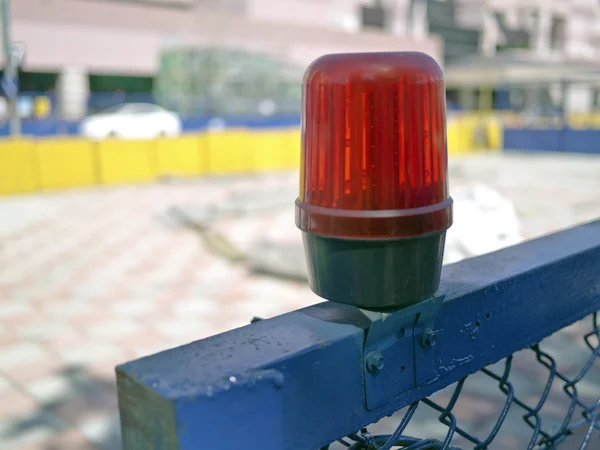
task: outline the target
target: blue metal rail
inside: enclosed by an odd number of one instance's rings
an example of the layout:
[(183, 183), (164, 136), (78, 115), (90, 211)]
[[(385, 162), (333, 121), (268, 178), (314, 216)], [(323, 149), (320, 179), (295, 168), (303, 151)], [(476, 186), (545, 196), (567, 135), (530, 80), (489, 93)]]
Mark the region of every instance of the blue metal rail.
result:
[[(557, 372), (553, 360), (536, 346), (542, 339), (600, 309), (600, 220), (443, 268), (441, 288), (435, 298), (392, 314), (368, 313), (353, 307), (327, 302), (247, 326), (128, 363), (117, 368), (118, 390), (124, 450), (151, 449), (208, 449), (315, 450), (348, 436), (342, 444), (353, 449), (388, 449), (395, 445), (410, 449), (449, 448), (454, 434), (461, 434), (478, 448), (487, 448), (498, 430), (479, 440), (458, 427), (451, 410), (466, 376), (482, 370), (499, 384), (507, 399), (496, 428), (500, 427), (511, 403), (521, 407), (534, 433), (529, 448), (551, 448), (568, 434), (574, 407), (581, 407), (591, 431), (596, 425), (596, 405), (584, 406), (578, 399), (575, 385), (598, 355), (598, 348), (588, 342), (592, 355), (580, 375), (571, 380)], [(553, 434), (541, 427), (537, 406), (532, 407), (517, 399), (507, 378), (513, 353), (531, 346), (539, 362), (549, 369), (549, 382), (560, 380), (571, 401), (563, 426)], [(438, 410), (449, 431), (444, 441), (403, 437), (403, 431), (420, 401)], [(409, 405), (408, 412), (393, 436), (373, 437), (363, 430), (366, 426)], [(444, 408), (425, 398), (455, 382), (459, 382), (449, 404)], [(484, 368), (505, 358), (504, 374), (496, 374)], [(596, 321), (591, 335), (599, 336)], [(540, 408), (547, 395), (540, 398)]]

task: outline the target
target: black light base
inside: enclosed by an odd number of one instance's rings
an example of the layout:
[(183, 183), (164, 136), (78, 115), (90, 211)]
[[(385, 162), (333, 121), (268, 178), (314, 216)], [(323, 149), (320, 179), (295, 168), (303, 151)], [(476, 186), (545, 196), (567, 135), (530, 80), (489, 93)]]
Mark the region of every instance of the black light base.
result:
[(311, 289), (322, 298), (339, 303), (347, 304), (374, 311), (392, 311), (415, 304), (432, 296), (439, 287), (445, 237), (445, 232), (407, 239), (389, 240), (353, 240), (324, 237), (304, 232), (303, 238)]

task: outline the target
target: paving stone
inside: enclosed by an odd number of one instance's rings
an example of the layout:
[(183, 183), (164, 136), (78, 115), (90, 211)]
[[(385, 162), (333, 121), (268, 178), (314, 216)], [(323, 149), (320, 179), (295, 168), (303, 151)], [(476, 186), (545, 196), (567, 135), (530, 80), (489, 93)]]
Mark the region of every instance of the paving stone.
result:
[(41, 378), (25, 384), (25, 388), (28, 393), (39, 402), (48, 404), (49, 403), (57, 402), (69, 397), (73, 393), (72, 386), (68, 378), (60, 374), (56, 374)]
[(146, 297), (141, 299), (133, 299), (123, 300), (115, 298), (110, 306), (111, 309), (116, 316), (139, 317), (146, 317), (151, 315), (156, 312), (156, 304)]
[(22, 325), (18, 327), (18, 334), (24, 339), (43, 340), (69, 334), (74, 332), (73, 328), (68, 323), (60, 322), (52, 322), (49, 320), (39, 320), (35, 323), (33, 323), (26, 325)]
[(217, 302), (213, 299), (208, 297), (200, 297), (198, 298), (175, 300), (172, 304), (172, 308), (174, 315), (187, 317), (194, 316), (206, 316), (219, 313), (221, 309)]
[(65, 302), (55, 301), (55, 302), (44, 304), (44, 310), (49, 314), (57, 317), (63, 319), (75, 318), (79, 316), (92, 314), (96, 312), (96, 308), (91, 303), (71, 302)]
[(30, 343), (23, 342), (2, 346), (0, 349), (0, 371), (6, 368), (10, 368), (20, 365), (41, 361), (47, 358), (48, 353), (41, 345)]
[(167, 338), (192, 337), (200, 333), (202, 329), (211, 328), (210, 322), (201, 319), (199, 320), (189, 319), (185, 320), (179, 319), (164, 319), (154, 323), (153, 326), (157, 333)]
[(32, 309), (30, 304), (22, 301), (14, 300), (16, 301), (6, 301), (0, 302), (0, 320), (11, 320), (18, 317), (31, 314)]
[(496, 401), (488, 397), (465, 393), (461, 394), (453, 412), (458, 420), (467, 421), (471, 423), (480, 423), (495, 419), (499, 416), (504, 403)]
[(107, 414), (111, 415), (118, 411), (118, 406), (116, 392), (114, 388), (114, 383), (101, 381), (80, 387), (77, 387), (75, 392), (68, 397), (59, 400), (45, 406), (45, 408), (66, 422), (73, 424), (77, 424), (89, 418), (103, 414)]
[(119, 418), (118, 414), (103, 414), (83, 421), (78, 426), (82, 434), (91, 442), (99, 446), (105, 450), (113, 450), (120, 447), (121, 442), (120, 435)]
[(284, 303), (283, 303), (275, 296), (250, 295), (241, 298), (237, 307), (236, 314), (242, 317), (246, 317), (248, 321), (255, 316), (266, 318), (277, 316), (287, 311)]
[(100, 342), (113, 341), (127, 337), (141, 331), (142, 326), (130, 320), (122, 319), (111, 319), (105, 320), (95, 320), (93, 325), (87, 328), (89, 335), (99, 340)]
[(0, 390), (0, 423), (5, 420), (16, 417), (22, 417), (34, 413), (38, 407), (36, 401), (30, 396), (16, 388), (12, 388), (8, 390)]
[(63, 364), (60, 360), (50, 353), (49, 353), (45, 359), (4, 368), (2, 371), (6, 376), (22, 385), (24, 383), (55, 374), (60, 370)]
[(38, 445), (46, 441), (56, 434), (60, 433), (66, 429), (67, 425), (54, 415), (45, 411), (40, 411), (20, 417), (17, 417), (0, 423), (0, 441), (2, 450), (19, 450), (27, 446)]
[(440, 422), (436, 419), (429, 419), (427, 420), (422, 420), (411, 422), (407, 431), (408, 435), (431, 438), (443, 440), (448, 433), (448, 427)]
[(10, 325), (11, 326), (4, 326), (3, 330), (0, 334), (0, 350), (6, 346), (18, 343), (20, 339), (14, 326)]
[[(47, 441), (42, 442), (40, 446), (35, 448), (39, 450), (98, 450), (98, 447), (89, 442), (83, 434), (79, 430), (71, 429), (56, 434), (46, 440)], [(115, 450), (119, 447), (116, 447), (112, 450)]]
[(80, 365), (106, 363), (113, 363), (122, 359), (124, 355), (123, 351), (118, 346), (101, 343), (83, 343), (77, 346), (57, 350), (57, 352), (62, 361), (67, 364)]
[(148, 343), (143, 346), (136, 346), (131, 352), (131, 358), (136, 359), (144, 357), (155, 354), (170, 348), (174, 348), (178, 344), (172, 345), (167, 345), (164, 340), (160, 342)]
[(13, 386), (11, 381), (8, 379), (0, 372), (0, 394), (11, 390)]

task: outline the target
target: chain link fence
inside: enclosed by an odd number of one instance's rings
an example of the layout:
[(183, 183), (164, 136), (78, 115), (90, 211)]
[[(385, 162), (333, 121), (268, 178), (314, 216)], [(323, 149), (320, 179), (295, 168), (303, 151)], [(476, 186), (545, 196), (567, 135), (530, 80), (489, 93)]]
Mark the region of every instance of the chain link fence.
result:
[[(386, 450), (397, 448), (408, 450), (507, 449), (547, 450), (556, 448), (566, 450), (600, 448), (598, 416), (600, 409), (600, 365), (598, 361), (600, 328), (597, 312), (590, 317), (567, 328), (528, 349), (513, 355), (453, 385), (429, 398), (425, 398), (396, 413), (391, 418), (361, 430), (321, 449)], [(399, 423), (392, 432), (378, 430), (389, 430), (393, 421)], [(577, 346), (572, 340), (583, 337)], [(573, 347), (564, 344), (571, 341)]]

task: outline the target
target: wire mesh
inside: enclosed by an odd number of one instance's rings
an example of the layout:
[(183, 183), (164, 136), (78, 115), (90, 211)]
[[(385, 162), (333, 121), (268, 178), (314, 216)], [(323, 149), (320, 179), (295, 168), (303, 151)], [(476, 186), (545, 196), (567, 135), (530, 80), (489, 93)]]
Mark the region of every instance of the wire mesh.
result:
[[(492, 397), (500, 403), (491, 427), (486, 429), (477, 422), (463, 425), (456, 411), (459, 402), (471, 377), (466, 377), (449, 388), (449, 394), (445, 402), (433, 397), (422, 399), (401, 410), (400, 423), (391, 434), (370, 433), (366, 427), (321, 449), (346, 448), (353, 450), (389, 450), (395, 448), (410, 450), (451, 450), (471, 448), (478, 450), (493, 448), (524, 448), (531, 450), (562, 448), (568, 438), (577, 438), (568, 449), (585, 449), (600, 448), (600, 440), (596, 435), (592, 441), (595, 430), (600, 430), (598, 415), (600, 411), (600, 390), (598, 383), (584, 381), (597, 364), (600, 351), (598, 313), (591, 315), (591, 331), (582, 333), (580, 322), (574, 331), (584, 338), (580, 348), (586, 352), (578, 362), (570, 348), (564, 346), (558, 350), (558, 358), (567, 360), (565, 369), (558, 369), (557, 357), (542, 349), (544, 341), (531, 346), (528, 351), (531, 358), (515, 370), (515, 355), (511, 355), (493, 366), (482, 369), (477, 375), (480, 379), (477, 385), (482, 386), (482, 379), (487, 384), (488, 394), (495, 388), (497, 395)], [(416, 412), (424, 407), (436, 415), (438, 423), (443, 426), (443, 432), (436, 428), (436, 438), (414, 437), (407, 432)], [(526, 380), (526, 389), (519, 389), (517, 385), (522, 384), (523, 375), (519, 370), (532, 367), (534, 363), (541, 380)], [(517, 447), (515, 435), (515, 422), (508, 419), (509, 412), (518, 416), (528, 435), (521, 433), (521, 439)], [(426, 423), (421, 429), (433, 429), (431, 423)], [(545, 413), (545, 409), (551, 409), (551, 421)], [(559, 406), (555, 400), (557, 395), (562, 397)], [(569, 333), (559, 338), (568, 340)], [(538, 390), (534, 399), (531, 390)]]

